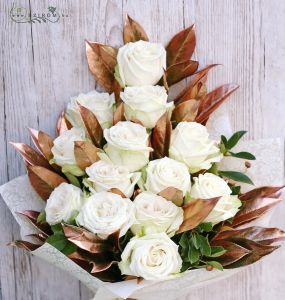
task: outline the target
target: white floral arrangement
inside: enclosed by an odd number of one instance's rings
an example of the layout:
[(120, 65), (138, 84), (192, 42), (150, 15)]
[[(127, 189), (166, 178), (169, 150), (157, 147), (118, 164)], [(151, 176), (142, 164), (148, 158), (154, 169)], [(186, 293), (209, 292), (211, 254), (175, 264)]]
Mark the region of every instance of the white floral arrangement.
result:
[[(208, 93), (206, 86), (207, 74), (215, 65), (210, 65), (198, 71), (198, 62), (191, 59), (196, 43), (194, 25), (175, 35), (166, 47), (158, 43), (151, 43), (143, 29), (137, 22), (127, 17), (124, 32), (125, 45), (118, 49), (90, 41), (86, 42), (87, 59), (90, 70), (96, 80), (107, 92), (93, 91), (73, 97), (57, 123), (57, 136), (55, 140), (42, 131), (30, 130), (37, 151), (27, 145), (18, 143), (13, 144), (23, 157), (31, 185), (45, 203), (42, 211), (28, 210), (19, 212), (39, 230), (31, 236), (37, 243), (25, 241), (15, 241), (10, 244), (33, 252), (48, 243), (93, 277), (110, 282), (123, 282), (131, 279), (157, 281), (183, 276), (187, 270), (202, 269), (207, 271), (237, 268), (253, 263), (278, 248), (275, 243), (285, 239), (285, 234), (281, 229), (252, 226), (252, 222), (263, 216), (279, 202), (281, 187), (264, 186), (241, 194), (240, 183), (254, 184), (245, 173), (220, 169), (222, 159), (229, 156), (245, 160), (245, 168), (250, 168), (249, 160), (254, 160), (256, 156), (246, 151), (232, 152), (246, 131), (240, 131), (227, 138), (223, 135), (219, 142), (210, 137), (206, 124), (210, 116), (239, 86), (232, 84), (225, 84)], [(185, 89), (173, 99), (169, 100), (169, 87), (190, 76), (191, 80)]]

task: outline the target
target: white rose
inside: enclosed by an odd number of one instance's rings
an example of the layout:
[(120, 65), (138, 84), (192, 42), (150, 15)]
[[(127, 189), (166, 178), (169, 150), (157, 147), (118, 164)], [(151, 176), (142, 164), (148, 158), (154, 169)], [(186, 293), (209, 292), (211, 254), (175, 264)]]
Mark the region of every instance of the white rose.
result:
[(150, 191), (157, 194), (165, 189), (169, 187), (173, 187), (178, 189), (182, 191), (185, 197), (186, 192), (190, 190), (191, 183), (190, 179), (190, 175), (187, 166), (183, 163), (177, 161), (167, 157), (163, 157), (165, 158), (150, 161), (146, 169), (147, 176), (145, 186), (146, 190)]
[(85, 170), (88, 176), (89, 176), (88, 180), (92, 183), (92, 187), (94, 188), (96, 192), (107, 191), (113, 188), (117, 188), (126, 195), (126, 197), (130, 198), (134, 192), (134, 188), (140, 177), (140, 173), (138, 172), (134, 173), (130, 173), (126, 167), (122, 166), (117, 166), (111, 163), (101, 160), (99, 160), (93, 164)]
[(84, 128), (84, 126), (79, 110), (77, 102), (81, 105), (93, 112), (96, 117), (102, 128), (107, 128), (112, 125), (113, 111), (113, 104), (115, 103), (115, 99), (114, 94), (109, 95), (108, 93), (100, 93), (94, 90), (86, 94), (80, 94), (76, 97), (72, 98), (70, 102), (67, 106), (66, 117), (73, 127), (80, 127)]
[(53, 154), (53, 158), (56, 164), (60, 166), (68, 165), (72, 165), (76, 164), (74, 153), (74, 142), (77, 141), (82, 141), (86, 140), (85, 131), (81, 128), (72, 128), (72, 129), (65, 131), (53, 141), (54, 145), (51, 150)]
[(149, 137), (145, 128), (139, 124), (133, 123), (129, 121), (119, 122), (114, 126), (109, 129), (104, 129), (104, 136), (107, 142), (104, 149), (110, 159), (114, 164), (124, 166), (128, 168), (130, 172), (133, 172), (141, 169), (148, 163), (149, 159), (149, 154), (152, 148), (148, 147), (148, 141)]
[(79, 225), (84, 227), (94, 233), (99, 235), (99, 237), (104, 238), (118, 230), (120, 230), (120, 237), (124, 235), (130, 227), (131, 227), (135, 220), (134, 215), (134, 208), (133, 204), (131, 200), (127, 198), (123, 198), (119, 195), (110, 192), (102, 191), (103, 192), (96, 193), (86, 199), (76, 220)]
[(211, 222), (215, 224), (233, 217), (238, 212), (241, 202), (237, 196), (231, 195), (231, 190), (225, 181), (220, 177), (210, 173), (202, 174), (201, 173), (198, 177), (194, 178), (194, 183), (191, 190), (190, 194), (191, 198), (198, 199), (207, 199), (222, 196), (212, 211), (204, 221), (205, 222)]
[(215, 142), (209, 139), (209, 134), (205, 126), (195, 122), (180, 122), (177, 126), (172, 132), (171, 141), (169, 152), (169, 156), (172, 158), (185, 163), (188, 166), (191, 173), (195, 173), (203, 169), (209, 169), (213, 163), (218, 162), (222, 159), (222, 155), (218, 147)]
[(82, 191), (77, 187), (71, 184), (66, 183), (62, 183), (57, 187), (53, 190), (47, 202), (45, 210), (46, 214), (46, 220), (50, 225), (54, 225), (62, 222), (68, 222), (75, 217), (79, 211), (81, 207), (82, 201)]
[(144, 236), (142, 237), (133, 237), (126, 246), (121, 256), (121, 260), (118, 264), (122, 274), (141, 277), (147, 280), (162, 280), (172, 278), (180, 272), (182, 265), (182, 260), (178, 252), (178, 246), (164, 233), (158, 233)]
[(132, 232), (136, 235), (150, 234), (164, 232), (171, 237), (173, 236), (183, 222), (183, 209), (177, 206), (171, 202), (162, 197), (157, 195), (150, 192), (142, 192), (136, 197), (134, 201), (135, 211), (135, 215), (136, 221), (131, 228)]
[(139, 41), (132, 43), (133, 42), (128, 43), (119, 49), (117, 57), (118, 67), (120, 79), (124, 87), (125, 86), (131, 86), (154, 85), (159, 81), (163, 74), (166, 67), (166, 52), (164, 47), (160, 44), (156, 43), (152, 43), (144, 41)]
[(145, 127), (149, 128), (153, 128), (156, 124), (159, 119), (169, 108), (173, 107), (173, 102), (167, 103), (167, 99), (168, 95), (164, 87), (160, 86), (156, 86), (146, 85), (148, 86), (130, 87), (126, 87), (123, 92), (120, 93), (120, 96), (123, 102), (124, 102), (125, 116), (127, 120), (137, 120), (141, 122)]

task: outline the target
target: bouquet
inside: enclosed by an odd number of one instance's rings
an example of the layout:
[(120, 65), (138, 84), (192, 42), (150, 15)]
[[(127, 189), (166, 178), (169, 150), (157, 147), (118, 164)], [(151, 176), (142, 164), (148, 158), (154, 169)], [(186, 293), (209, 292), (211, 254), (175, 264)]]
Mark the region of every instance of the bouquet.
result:
[[(256, 226), (256, 221), (279, 203), (282, 186), (265, 186), (242, 192), (240, 183), (253, 184), (252, 179), (246, 173), (255, 157), (251, 152), (234, 150), (246, 131), (239, 131), (230, 136), (222, 135), (218, 141), (210, 135), (207, 123), (212, 113), (239, 87), (235, 84), (225, 84), (208, 93), (206, 85), (208, 72), (217, 65), (212, 64), (198, 70), (198, 62), (191, 59), (196, 43), (194, 25), (175, 35), (166, 46), (150, 42), (143, 28), (128, 15), (123, 32), (125, 45), (118, 49), (86, 40), (86, 51), (89, 68), (96, 81), (106, 92), (92, 91), (72, 98), (66, 109), (60, 116), (56, 127), (57, 137), (54, 139), (44, 132), (30, 129), (31, 137), (36, 149), (22, 143), (11, 143), (23, 157), (30, 184), (42, 201), (30, 190), (29, 185), (19, 193), (37, 205), (16, 213), (27, 219), (34, 228), (34, 232), (27, 230), (29, 240), (12, 241), (10, 245), (20, 247), (42, 256), (78, 277), (94, 290), (106, 282), (117, 282), (119, 288), (131, 282), (137, 286), (187, 276), (193, 280), (198, 269), (200, 274), (212, 273), (209, 278), (218, 278), (224, 269), (233, 269), (252, 264), (277, 249), (276, 243), (285, 239), (285, 232), (279, 229)], [(245, 161), (245, 172), (224, 168), (226, 156)], [(170, 101), (169, 92), (172, 86), (190, 76), (191, 80), (186, 87)], [(12, 211), (16, 212), (17, 206), (8, 201)], [(25, 184), (22, 179), (20, 186)]]

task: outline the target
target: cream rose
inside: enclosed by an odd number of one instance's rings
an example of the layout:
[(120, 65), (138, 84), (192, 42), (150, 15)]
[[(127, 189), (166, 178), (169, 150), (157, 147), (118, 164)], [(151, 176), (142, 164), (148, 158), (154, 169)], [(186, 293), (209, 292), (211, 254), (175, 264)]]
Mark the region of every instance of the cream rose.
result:
[(120, 76), (120, 80), (123, 86), (131, 86), (154, 85), (160, 80), (166, 67), (166, 52), (164, 47), (160, 44), (156, 43), (152, 43), (144, 41), (137, 41), (128, 43), (119, 49), (117, 57), (119, 76)]
[(157, 194), (165, 189), (169, 187), (173, 187), (178, 189), (182, 191), (185, 197), (186, 192), (190, 190), (191, 183), (190, 179), (190, 175), (187, 166), (183, 163), (177, 161), (167, 157), (163, 157), (165, 158), (150, 161), (146, 169), (146, 173), (147, 175), (145, 185), (146, 190), (150, 191)]
[(213, 210), (203, 222), (211, 222), (215, 224), (233, 217), (238, 212), (241, 202), (237, 196), (231, 195), (231, 190), (225, 181), (220, 177), (210, 173), (206, 173), (204, 174), (200, 174), (198, 177), (194, 178), (194, 183), (191, 190), (190, 194), (191, 198), (198, 199), (196, 198), (207, 199), (222, 196), (218, 202)]
[(128, 168), (130, 172), (138, 171), (142, 168), (148, 163), (149, 159), (149, 154), (152, 148), (148, 147), (148, 141), (149, 137), (145, 128), (139, 124), (133, 123), (129, 121), (119, 122), (114, 126), (109, 129), (104, 129), (104, 136), (107, 142), (104, 148), (106, 153), (110, 159), (114, 164), (124, 166)]
[(171, 141), (169, 152), (169, 156), (172, 158), (185, 163), (189, 168), (190, 172), (193, 173), (197, 172), (203, 169), (210, 169), (213, 163), (218, 162), (222, 159), (222, 155), (218, 147), (215, 142), (209, 139), (209, 135), (206, 127), (198, 123), (194, 122), (180, 122), (177, 126), (172, 132)]
[(115, 103), (115, 99), (114, 94), (109, 95), (108, 93), (100, 93), (94, 90), (86, 94), (80, 94), (76, 97), (71, 98), (70, 102), (67, 106), (66, 117), (73, 127), (80, 127), (84, 128), (84, 126), (79, 110), (77, 102), (88, 109), (93, 112), (96, 117), (102, 128), (108, 128), (112, 125), (113, 111), (113, 104)]
[(136, 197), (134, 201), (135, 211), (135, 215), (136, 221), (131, 228), (132, 232), (136, 235), (140, 235), (164, 232), (171, 237), (173, 236), (183, 222), (183, 209), (177, 206), (170, 201), (167, 200), (162, 197), (157, 195), (150, 192), (142, 192)]
[(133, 237), (126, 246), (121, 256), (121, 260), (118, 265), (122, 274), (141, 277), (147, 280), (162, 280), (174, 277), (176, 275), (180, 272), (182, 265), (182, 260), (178, 252), (178, 246), (164, 233), (158, 233), (144, 236), (142, 237)]
[(101, 160), (96, 162), (89, 167), (85, 170), (89, 178), (87, 179), (91, 182), (92, 186), (96, 192), (107, 191), (113, 188), (117, 188), (122, 192), (129, 198), (131, 197), (134, 191), (134, 187), (140, 178), (140, 172), (130, 173), (126, 167), (122, 166), (117, 166), (111, 163)]
[(79, 211), (81, 207), (82, 201), (82, 191), (77, 187), (71, 184), (63, 183), (56, 187), (53, 191), (50, 196), (47, 202), (45, 209), (46, 216), (46, 220), (50, 225), (54, 225), (62, 222), (66, 222), (68, 223), (71, 219), (75, 218)]
[(146, 85), (148, 86), (130, 87), (126, 87), (123, 92), (121, 92), (120, 96), (124, 103), (125, 112), (125, 116), (127, 120), (137, 120), (141, 122), (144, 127), (150, 128), (154, 128), (159, 118), (169, 109), (173, 106), (173, 102), (167, 103), (167, 99), (168, 95), (164, 87), (160, 86), (156, 86)]
[(79, 225), (84, 227), (94, 233), (99, 235), (99, 237), (104, 238), (118, 230), (120, 230), (120, 237), (124, 235), (130, 227), (131, 227), (135, 220), (134, 213), (134, 208), (133, 204), (131, 200), (127, 198), (123, 198), (119, 195), (110, 192), (102, 191), (94, 194), (85, 200), (80, 212), (77, 217), (76, 220)]
[(77, 141), (82, 141), (86, 140), (85, 131), (81, 128), (72, 128), (72, 129), (65, 131), (53, 141), (54, 145), (51, 150), (53, 154), (53, 159), (57, 165), (61, 166), (68, 165), (72, 165), (76, 164), (74, 153), (74, 142)]

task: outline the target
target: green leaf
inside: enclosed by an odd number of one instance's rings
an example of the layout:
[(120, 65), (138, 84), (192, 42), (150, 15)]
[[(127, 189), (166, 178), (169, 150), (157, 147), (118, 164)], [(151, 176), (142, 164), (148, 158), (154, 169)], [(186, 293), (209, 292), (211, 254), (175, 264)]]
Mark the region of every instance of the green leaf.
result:
[(184, 261), (188, 261), (192, 264), (198, 261), (200, 256), (200, 254), (199, 250), (198, 250), (194, 248), (190, 248), (189, 246), (188, 253), (188, 257), (187, 257), (188, 259)]
[(254, 160), (257, 158), (252, 154), (248, 152), (239, 152), (237, 153), (229, 152), (232, 157), (241, 158), (241, 159)]
[(197, 235), (197, 240), (199, 247), (200, 250), (202, 255), (207, 256), (211, 255), (211, 247), (209, 243), (207, 238), (201, 235)]
[(207, 261), (207, 264), (210, 265), (216, 269), (221, 270), (222, 272), (223, 268), (223, 267), (219, 262), (215, 261)]
[(66, 238), (63, 234), (57, 234), (55, 235), (49, 236), (46, 241), (46, 242), (50, 244), (54, 247), (60, 251), (62, 251), (67, 245), (68, 240)]
[(69, 255), (73, 253), (77, 250), (77, 246), (72, 243), (68, 241), (67, 242), (67, 243), (65, 247), (61, 250), (62, 253), (68, 256)]
[(81, 186), (79, 180), (73, 175), (69, 173), (64, 173), (70, 183), (73, 184), (73, 185), (78, 187), (81, 188)]
[(212, 231), (213, 227), (213, 224), (210, 222), (206, 222), (201, 224), (198, 226), (198, 230), (199, 229), (203, 232), (208, 232)]
[(246, 133), (246, 131), (239, 131), (235, 133), (234, 133), (230, 139), (228, 140), (226, 145), (225, 145), (228, 150), (233, 148), (238, 142)]
[(199, 249), (199, 247), (197, 239), (197, 234), (194, 232), (191, 233), (191, 238), (193, 246), (197, 249)]
[(211, 173), (215, 175), (218, 175), (218, 165), (215, 163), (213, 163), (211, 167), (211, 168), (206, 172)]
[(77, 177), (82, 176), (86, 173), (85, 172), (81, 170), (78, 166), (74, 164), (75, 165), (71, 164), (67, 164), (62, 167), (62, 171), (64, 174), (68, 173), (73, 175)]
[(187, 248), (188, 246), (188, 239), (187, 234), (188, 236), (187, 232), (184, 232), (181, 236), (179, 243), (179, 245), (183, 248)]
[(211, 249), (211, 255), (208, 257), (218, 257), (224, 254), (225, 252), (226, 254), (226, 250), (223, 247), (219, 246), (212, 246)]
[(37, 223), (41, 224), (42, 223), (46, 222), (46, 215), (45, 211), (44, 211), (40, 212), (40, 213), (37, 218)]
[(232, 171), (219, 171), (219, 175), (223, 176), (221, 177), (227, 177), (225, 178), (231, 179), (238, 182), (241, 182), (254, 185), (254, 184), (250, 178), (244, 174), (240, 172)]
[(239, 195), (240, 194), (241, 186), (235, 186), (234, 185), (230, 186), (230, 187), (232, 191), (232, 195)]
[(221, 135), (221, 142), (225, 145), (223, 146), (227, 147), (227, 138), (223, 135)]
[(51, 228), (54, 234), (57, 235), (63, 234), (63, 232), (62, 225), (60, 224), (55, 224), (57, 225), (52, 225)]

